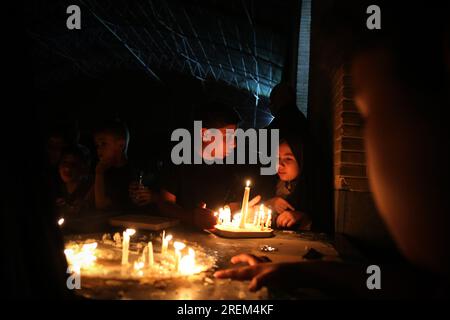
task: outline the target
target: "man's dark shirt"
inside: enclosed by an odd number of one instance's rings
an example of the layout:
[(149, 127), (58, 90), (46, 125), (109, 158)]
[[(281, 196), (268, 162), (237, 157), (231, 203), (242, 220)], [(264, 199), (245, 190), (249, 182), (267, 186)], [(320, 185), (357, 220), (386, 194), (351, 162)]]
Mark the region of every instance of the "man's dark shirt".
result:
[[(212, 210), (216, 210), (229, 202), (242, 201), (246, 177), (243, 173), (245, 170), (245, 166), (226, 164), (221, 165), (217, 164), (210, 165), (204, 164), (186, 164), (176, 165), (170, 164), (165, 169), (161, 180), (161, 188), (171, 193), (176, 196), (176, 203), (186, 209), (192, 209), (200, 206), (201, 203), (206, 203), (207, 207)], [(255, 195), (251, 194), (251, 197)]]

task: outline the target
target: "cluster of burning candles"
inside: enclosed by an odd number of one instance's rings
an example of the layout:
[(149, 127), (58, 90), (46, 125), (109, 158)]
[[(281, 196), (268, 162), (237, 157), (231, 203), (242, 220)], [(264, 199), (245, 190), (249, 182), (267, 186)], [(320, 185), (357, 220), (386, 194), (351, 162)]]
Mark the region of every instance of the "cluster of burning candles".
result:
[(64, 251), (67, 261), (70, 266), (72, 271), (79, 274), (81, 271), (81, 269), (86, 269), (92, 267), (97, 259), (95, 252), (97, 248), (97, 242), (90, 243), (86, 243), (81, 246), (81, 249), (78, 245), (70, 248), (66, 248)]
[[(159, 268), (165, 267), (182, 275), (188, 275), (196, 273), (199, 269), (196, 263), (194, 248), (187, 247), (185, 243), (178, 241), (173, 241), (173, 250), (169, 250), (169, 245), (173, 239), (172, 235), (166, 235), (164, 230), (162, 237), (162, 243)], [(114, 235), (114, 241), (119, 245), (121, 241), (122, 253), (121, 264), (122, 268), (122, 272), (127, 272), (132, 268), (138, 276), (143, 276), (145, 270), (150, 271), (157, 268), (154, 257), (153, 242), (149, 241), (142, 251), (142, 253), (132, 266), (129, 261), (130, 241), (131, 237), (136, 233), (136, 229), (126, 229), (123, 233), (122, 240), (119, 233)], [(68, 248), (64, 251), (67, 260), (73, 271), (79, 273), (81, 269), (88, 269), (93, 266), (97, 258), (96, 256), (97, 242), (92, 242), (77, 246)], [(171, 263), (163, 263), (164, 261)]]
[[(181, 274), (186, 275), (192, 274), (196, 272), (195, 250), (192, 248), (188, 248), (185, 243), (178, 241), (173, 241), (173, 254), (168, 250), (170, 242), (174, 239), (170, 234), (166, 236), (165, 231), (163, 231), (162, 239), (161, 256), (161, 260), (168, 259), (172, 254), (174, 259), (173, 270)], [(144, 267), (153, 268), (155, 265), (153, 247), (152, 241), (148, 241), (148, 245), (144, 247), (142, 254), (138, 260), (134, 262), (134, 269), (137, 273), (142, 276)], [(129, 265), (128, 260), (128, 254), (130, 237), (135, 233), (135, 229), (128, 229), (123, 232), (122, 251), (122, 266), (125, 267)], [(183, 254), (183, 250), (185, 252), (187, 248), (187, 253)]]
[(218, 212), (214, 212), (214, 214), (217, 218), (216, 228), (225, 228), (228, 230), (238, 231), (243, 230), (262, 231), (271, 228), (272, 213), (271, 209), (266, 208), (263, 203), (259, 206), (259, 210), (255, 208), (253, 214), (253, 221), (248, 223), (249, 213), (250, 181), (247, 180), (244, 194), (241, 211), (231, 216), (231, 210), (229, 206), (221, 207)]

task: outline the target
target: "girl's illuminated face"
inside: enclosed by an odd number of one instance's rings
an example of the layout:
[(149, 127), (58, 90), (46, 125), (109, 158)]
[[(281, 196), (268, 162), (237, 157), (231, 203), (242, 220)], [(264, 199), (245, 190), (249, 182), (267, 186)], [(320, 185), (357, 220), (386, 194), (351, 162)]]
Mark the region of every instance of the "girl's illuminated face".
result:
[(75, 182), (80, 180), (85, 172), (82, 161), (76, 156), (69, 154), (63, 156), (59, 165), (59, 173), (62, 181), (65, 183)]
[(278, 175), (281, 181), (291, 181), (297, 178), (299, 174), (300, 170), (298, 163), (289, 145), (285, 142), (280, 144), (279, 149), (279, 154)]

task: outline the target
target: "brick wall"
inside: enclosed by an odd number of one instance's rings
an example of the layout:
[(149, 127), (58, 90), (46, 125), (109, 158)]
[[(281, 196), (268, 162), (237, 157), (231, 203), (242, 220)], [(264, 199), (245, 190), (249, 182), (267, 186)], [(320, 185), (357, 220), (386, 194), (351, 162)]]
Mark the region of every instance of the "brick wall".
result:
[(363, 121), (355, 105), (349, 66), (343, 65), (336, 70), (332, 78), (333, 118), (334, 178), (335, 216), (335, 231), (350, 237), (364, 244), (376, 247), (392, 246), (390, 238), (384, 225), (379, 216), (371, 194), (366, 169), (366, 159), (363, 135)]
[(334, 166), (335, 188), (339, 190), (364, 191), (369, 191), (368, 182), (366, 173), (365, 156), (363, 136), (363, 121), (354, 103), (352, 85), (348, 66), (341, 66), (334, 74), (332, 82), (334, 113)]

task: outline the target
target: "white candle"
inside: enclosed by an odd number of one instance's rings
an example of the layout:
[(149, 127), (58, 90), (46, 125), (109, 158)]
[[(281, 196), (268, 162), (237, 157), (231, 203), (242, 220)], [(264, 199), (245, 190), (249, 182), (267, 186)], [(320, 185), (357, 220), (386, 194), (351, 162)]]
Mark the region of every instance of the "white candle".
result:
[(265, 219), (265, 211), (263, 211), (265, 210), (261, 211), (261, 218), (259, 227), (262, 229), (264, 227)]
[(153, 250), (153, 246), (151, 241), (149, 242), (148, 243), (148, 265), (149, 267), (153, 267), (154, 263)]
[(214, 212), (214, 217), (216, 217), (216, 224), (218, 225), (222, 224), (221, 217), (222, 208), (220, 208), (219, 210), (219, 214), (218, 212)]
[(249, 198), (250, 192), (250, 182), (251, 181), (247, 180), (245, 189), (244, 194), (241, 211), (241, 219), (239, 227), (241, 228), (245, 228), (245, 224), (247, 219), (248, 207)]
[(164, 239), (163, 237), (162, 252), (161, 250), (162, 255), (165, 255), (167, 252), (168, 245), (169, 243), (172, 239), (172, 235), (167, 235)]
[(266, 228), (271, 228), (271, 224), (272, 216), (271, 211), (269, 208), (268, 213), (267, 219), (265, 224)]
[(174, 241), (175, 257), (175, 266), (174, 268), (177, 272), (179, 269), (179, 265), (181, 258), (181, 250), (183, 250), (184, 249), (186, 245), (184, 243), (176, 241), (175, 243)]
[(264, 207), (262, 203), (259, 208), (259, 211), (255, 214), (257, 214), (256, 226), (258, 227), (260, 226), (262, 213), (264, 209)]
[(128, 264), (129, 246), (130, 240), (130, 236), (134, 235), (136, 231), (137, 230), (131, 229), (126, 229), (123, 233), (122, 252), (122, 265), (126, 265)]
[(262, 202), (260, 206), (259, 205), (259, 210), (257, 210), (255, 209), (253, 217), (253, 224), (256, 226), (258, 226), (259, 220), (259, 218), (261, 210), (264, 210), (264, 205)]
[(195, 251), (191, 248), (189, 248), (189, 252), (188, 255), (185, 255), (181, 258), (179, 266), (179, 272), (182, 274), (190, 274), (194, 273), (196, 268), (195, 261)]

